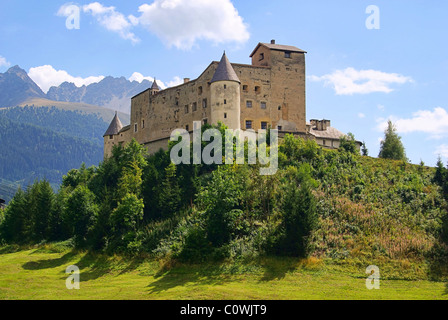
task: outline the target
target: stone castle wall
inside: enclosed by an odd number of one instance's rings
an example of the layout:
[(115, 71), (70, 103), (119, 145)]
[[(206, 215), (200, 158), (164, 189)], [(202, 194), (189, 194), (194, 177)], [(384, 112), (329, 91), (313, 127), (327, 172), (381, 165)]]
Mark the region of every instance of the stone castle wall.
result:
[(185, 129), (193, 131), (193, 121), (199, 121), (216, 124), (219, 120), (232, 129), (252, 129), (277, 128), (281, 131), (292, 132), (306, 132), (305, 61), (305, 54), (301, 52), (288, 52), (277, 50), (273, 50), (261, 44), (252, 57), (252, 65), (238, 64), (234, 63), (232, 66), (241, 83), (226, 81), (210, 82), (218, 66), (218, 62), (212, 62), (202, 74), (195, 80), (189, 81), (179, 86), (163, 90), (155, 94), (149, 89), (132, 98), (131, 111), (131, 124), (128, 131), (115, 137), (111, 140), (105, 136), (105, 154), (109, 154), (113, 145), (127, 142), (134, 138), (141, 144), (148, 146), (150, 153), (158, 151), (161, 146), (166, 148), (169, 137), (175, 129)]

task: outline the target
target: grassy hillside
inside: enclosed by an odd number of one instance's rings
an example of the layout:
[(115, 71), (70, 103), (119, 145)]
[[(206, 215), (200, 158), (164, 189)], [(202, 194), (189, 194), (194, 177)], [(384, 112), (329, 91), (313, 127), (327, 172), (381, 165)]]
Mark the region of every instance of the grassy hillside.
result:
[[(115, 115), (115, 110), (113, 110), (97, 106), (87, 104), (83, 103), (77, 103), (56, 101), (50, 100), (43, 98), (31, 98), (21, 103), (19, 106), (23, 107), (27, 106), (40, 107), (55, 107), (62, 110), (73, 111), (78, 111), (85, 114), (93, 114), (97, 115), (102, 118), (104, 122), (110, 123)], [(127, 114), (120, 112), (118, 114), (124, 126), (129, 124), (130, 116)]]
[[(17, 270), (4, 276), (4, 283), (25, 283), (29, 276), (44, 275), (46, 280), (39, 283), (45, 295), (54, 296), (58, 294), (56, 274), (63, 280), (63, 267), (73, 263), (79, 266), (90, 290), (70, 298), (106, 298), (112, 296), (100, 288), (104, 281), (111, 281), (109, 292), (121, 293), (121, 298), (199, 298), (286, 299), (312, 298), (359, 299), (447, 299), (447, 291), (444, 282), (448, 281), (447, 205), (443, 188), (436, 183), (436, 169), (404, 162), (364, 157), (342, 150), (323, 150), (314, 142), (287, 136), (279, 147), (279, 170), (274, 176), (262, 176), (259, 165), (188, 166), (171, 164), (169, 153), (163, 151), (145, 158), (144, 149), (135, 141), (123, 149), (115, 148), (113, 155), (96, 168), (72, 170), (65, 177), (59, 195), (51, 194), (45, 186), (36, 184), (30, 192), (22, 193), (6, 211), (0, 229), (4, 242), (26, 245), (67, 239), (66, 245), (37, 247), (34, 251), (9, 252), (11, 247), (4, 249), (5, 269)], [(381, 274), (381, 291), (365, 290), (366, 268), (371, 265), (379, 266)], [(29, 296), (28, 290), (15, 289), (4, 297)], [(37, 203), (31, 209), (27, 203)], [(49, 229), (41, 221), (48, 221)]]

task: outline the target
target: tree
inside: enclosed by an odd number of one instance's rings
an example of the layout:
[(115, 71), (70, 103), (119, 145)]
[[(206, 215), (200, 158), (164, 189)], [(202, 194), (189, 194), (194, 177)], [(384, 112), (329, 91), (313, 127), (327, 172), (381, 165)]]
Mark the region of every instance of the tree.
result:
[(405, 153), (405, 149), (401, 141), (401, 137), (396, 133), (396, 128), (393, 124), (391, 120), (389, 120), (387, 129), (385, 131), (385, 139), (381, 142), (381, 146), (379, 156), (379, 158), (397, 160), (401, 160), (407, 162), (406, 154)]
[(344, 150), (350, 153), (357, 154), (359, 154), (359, 151), (356, 144), (356, 140), (354, 134), (352, 133), (348, 133), (348, 135), (340, 138), (340, 148), (338, 149)]
[(362, 148), (361, 151), (363, 156), (368, 156), (368, 150), (366, 146), (366, 144), (363, 140)]
[(9, 243), (25, 243), (28, 236), (31, 222), (28, 215), (26, 193), (20, 187), (19, 189), (6, 209), (4, 213), (4, 219), (2, 224), (0, 227), (0, 238)]
[(87, 243), (87, 237), (89, 233), (94, 225), (97, 218), (98, 208), (95, 202), (95, 196), (86, 186), (80, 185), (68, 196), (65, 208), (65, 215), (71, 227), (75, 240), (75, 245), (78, 247), (85, 247)]
[(283, 215), (283, 219), (282, 226), (284, 233), (279, 245), (280, 253), (289, 255), (304, 257), (309, 253), (309, 238), (312, 232), (316, 227), (318, 222), (317, 209), (317, 202), (312, 192), (312, 188), (315, 182), (311, 177), (311, 167), (307, 164), (303, 164), (299, 170), (295, 168), (291, 167), (288, 171), (290, 181), (285, 184), (284, 194), (281, 206)]
[(48, 181), (45, 180), (40, 182), (36, 182), (31, 188), (31, 211), (33, 224), (32, 225), (32, 237), (35, 242), (39, 242), (43, 240), (49, 240), (50, 236), (50, 223), (53, 213), (55, 200), (55, 196), (50, 184)]

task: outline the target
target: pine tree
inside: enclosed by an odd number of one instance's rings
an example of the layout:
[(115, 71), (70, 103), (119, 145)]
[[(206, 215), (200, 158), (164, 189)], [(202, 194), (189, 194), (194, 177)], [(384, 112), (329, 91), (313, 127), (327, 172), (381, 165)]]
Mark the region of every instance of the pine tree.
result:
[(406, 154), (405, 153), (405, 149), (401, 141), (401, 137), (396, 133), (396, 128), (389, 119), (387, 128), (385, 131), (385, 139), (381, 142), (381, 146), (379, 156), (379, 158), (389, 159), (396, 160), (401, 160), (407, 162)]
[(162, 217), (165, 218), (178, 211), (181, 201), (181, 190), (178, 183), (177, 179), (176, 170), (176, 166), (172, 162), (165, 170), (165, 178), (162, 184), (162, 191), (159, 195), (159, 207), (161, 211)]
[(32, 206), (33, 210), (32, 215), (33, 224), (32, 233), (32, 237), (35, 243), (45, 240), (48, 240), (50, 235), (50, 221), (54, 207), (55, 196), (51, 186), (48, 181), (45, 180), (40, 182), (36, 182), (32, 188), (35, 189), (35, 197), (32, 197), (32, 201), (35, 202)]
[(78, 247), (84, 247), (87, 243), (87, 237), (96, 221), (98, 212), (98, 208), (95, 202), (95, 195), (86, 187), (80, 184), (70, 195), (67, 199), (65, 210), (65, 214), (70, 225), (75, 239), (75, 245)]

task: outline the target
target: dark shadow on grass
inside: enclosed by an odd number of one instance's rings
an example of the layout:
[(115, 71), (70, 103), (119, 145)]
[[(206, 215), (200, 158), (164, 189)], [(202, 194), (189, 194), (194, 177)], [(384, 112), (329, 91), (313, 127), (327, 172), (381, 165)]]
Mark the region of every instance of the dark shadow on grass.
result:
[[(299, 258), (284, 257), (280, 259), (278, 258), (267, 258), (263, 260), (262, 266), (264, 270), (264, 274), (260, 280), (260, 282), (266, 282), (274, 280), (280, 280), (284, 278), (289, 273), (294, 271), (297, 267), (299, 262)], [(278, 262), (281, 261), (281, 263)]]
[(135, 270), (143, 263), (144, 259), (137, 258), (121, 259), (118, 263), (115, 257), (108, 256), (104, 254), (100, 254), (92, 252), (88, 252), (75, 264), (80, 270), (80, 280), (81, 282), (93, 280), (103, 277), (103, 276), (111, 274), (115, 270), (121, 270), (115, 274), (119, 275), (124, 274)]
[(160, 293), (177, 287), (182, 287), (191, 284), (191, 286), (204, 285), (210, 285), (212, 286), (221, 285), (231, 280), (231, 275), (226, 273), (223, 269), (221, 265), (217, 264), (191, 265), (184, 264), (186, 265), (179, 265), (169, 270), (162, 268), (155, 276), (156, 280), (147, 286), (150, 294)]
[(26, 262), (28, 263), (23, 264), (22, 268), (26, 270), (38, 270), (45, 269), (54, 268), (62, 266), (66, 264), (74, 258), (78, 253), (74, 251), (72, 251), (63, 255), (62, 257), (54, 259), (50, 259), (34, 261)]
[(61, 274), (65, 274), (60, 279), (66, 279), (65, 268), (72, 264), (79, 268), (81, 276), (80, 279), (81, 282), (97, 279), (111, 272), (115, 268), (119, 270), (118, 274), (123, 274), (137, 269), (144, 260), (136, 258), (124, 259), (122, 261), (118, 262), (113, 258), (106, 255), (89, 252), (82, 254), (82, 257), (77, 262), (73, 263), (73, 259), (80, 254), (77, 250), (73, 250), (58, 258), (34, 261), (28, 262), (22, 265), (22, 268), (26, 270), (38, 270), (65, 267), (61, 270)]

